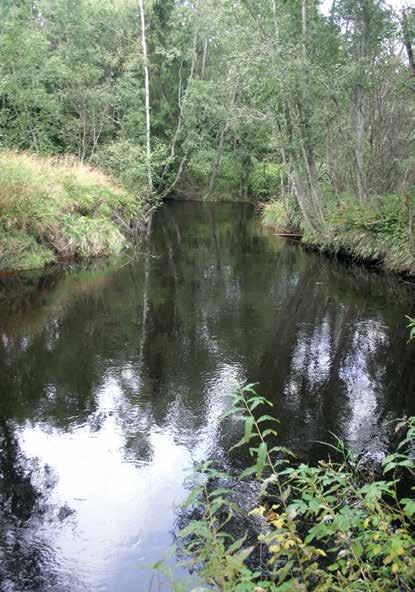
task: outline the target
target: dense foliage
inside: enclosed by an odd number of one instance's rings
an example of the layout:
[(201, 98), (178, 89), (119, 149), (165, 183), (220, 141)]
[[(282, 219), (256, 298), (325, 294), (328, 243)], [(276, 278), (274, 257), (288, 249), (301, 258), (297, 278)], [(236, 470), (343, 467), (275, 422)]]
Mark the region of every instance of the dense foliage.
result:
[[(290, 451), (275, 444), (277, 420), (267, 414), (257, 415), (257, 411), (270, 405), (265, 399), (257, 395), (251, 385), (237, 391), (231, 413), (234, 419), (244, 421), (244, 436), (236, 446), (248, 445), (255, 464), (239, 474), (239, 480), (245, 480), (254, 475), (261, 485), (260, 503), (250, 513), (261, 517), (256, 540), (249, 531), (238, 537), (232, 536), (231, 522), (243, 523), (247, 511), (238, 506), (233, 493), (234, 485), (231, 476), (215, 469), (213, 463), (204, 463), (186, 503), (197, 516), (180, 533), (190, 564), (198, 567), (204, 585), (197, 590), (212, 589), (231, 592), (272, 591), (276, 592), (393, 591), (412, 591), (415, 584), (414, 532), (415, 503), (408, 489), (414, 474), (413, 447), (415, 440), (415, 420), (411, 418), (396, 424), (396, 432), (400, 439), (397, 449), (385, 457), (377, 475), (377, 467), (363, 458), (359, 459), (338, 440), (330, 448), (338, 461), (327, 459), (314, 466), (297, 462)], [(249, 557), (254, 554), (257, 559), (249, 564)], [(173, 584), (174, 589), (180, 590), (180, 583)], [(165, 570), (161, 563), (157, 569)]]
[(414, 11), (410, 8), (395, 14), (383, 0), (336, 0), (328, 16), (323, 14), (318, 0), (194, 0), (147, 0), (142, 3), (147, 57), (143, 59), (142, 26), (136, 1), (121, 0), (115, 4), (106, 0), (5, 0), (0, 7), (0, 146), (46, 154), (75, 153), (82, 162), (97, 162), (119, 176), (128, 187), (138, 191), (147, 186), (145, 72), (149, 73), (152, 188), (160, 195), (173, 191), (195, 195), (254, 197), (261, 200), (278, 197), (284, 205), (291, 194), (300, 209), (302, 225), (317, 233), (327, 224), (327, 200), (340, 204), (349, 198), (363, 205), (374, 195), (389, 201), (391, 193), (403, 196), (400, 206), (412, 241), (414, 74), (412, 44), (414, 33)]
[(145, 200), (149, 208), (169, 194), (214, 199), (251, 199), (263, 204), (265, 221), (284, 233), (300, 233), (307, 243), (331, 251), (345, 251), (355, 257), (384, 261), (390, 269), (415, 272), (414, 215), (415, 160), (413, 131), (415, 79), (413, 44), (415, 29), (415, 9), (408, 4), (394, 11), (385, 0), (339, 0), (324, 3), (317, 0), (150, 0), (110, 2), (106, 0), (4, 0), (0, 8), (0, 148), (33, 151), (40, 155), (74, 154), (82, 163), (96, 164), (118, 178), (127, 189)]

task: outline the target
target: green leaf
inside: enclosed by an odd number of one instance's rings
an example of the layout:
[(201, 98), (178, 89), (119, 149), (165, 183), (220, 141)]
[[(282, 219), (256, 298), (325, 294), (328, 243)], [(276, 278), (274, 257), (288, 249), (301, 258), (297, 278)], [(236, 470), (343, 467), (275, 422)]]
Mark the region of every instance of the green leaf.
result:
[(245, 428), (244, 439), (245, 443), (249, 443), (250, 439), (251, 439), (254, 422), (254, 418), (251, 416), (246, 419), (245, 424)]
[(193, 505), (196, 500), (201, 493), (203, 489), (202, 487), (198, 486), (192, 490), (186, 499), (183, 504), (184, 508), (188, 508), (189, 506)]
[(243, 545), (247, 538), (247, 534), (246, 533), (243, 537), (235, 541), (227, 550), (227, 552), (231, 554), (235, 552), (240, 549), (242, 545)]
[(243, 471), (242, 472), (239, 476), (238, 480), (243, 480), (243, 479), (256, 473), (257, 472), (257, 468), (256, 465), (248, 468)]
[(262, 435), (264, 439), (270, 435), (276, 436), (279, 434), (274, 430), (269, 428), (265, 430)]
[(276, 423), (280, 423), (278, 419), (269, 415), (265, 414), (266, 415), (262, 415), (257, 421), (257, 423), (260, 423), (266, 421), (271, 421)]
[(256, 470), (257, 468), (257, 476), (258, 480), (261, 477), (265, 467), (266, 461), (267, 450), (267, 446), (265, 442), (262, 442), (258, 448), (257, 459)]
[(220, 495), (226, 495), (230, 493), (230, 490), (226, 488), (217, 488), (209, 493), (210, 496), (214, 497)]
[(246, 444), (245, 437), (244, 437), (240, 440), (234, 445), (229, 449), (229, 452), (233, 451), (235, 449), (239, 448), (244, 445)]
[(404, 512), (410, 519), (415, 513), (415, 500), (408, 498), (403, 498), (400, 503), (404, 506)]

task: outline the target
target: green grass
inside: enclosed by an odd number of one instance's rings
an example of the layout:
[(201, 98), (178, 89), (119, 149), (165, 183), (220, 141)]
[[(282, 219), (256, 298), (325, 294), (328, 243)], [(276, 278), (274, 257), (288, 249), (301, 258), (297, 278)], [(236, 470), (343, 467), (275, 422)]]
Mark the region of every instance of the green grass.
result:
[(272, 201), (264, 205), (262, 216), (264, 224), (282, 231), (293, 229), (293, 220), (297, 228), (301, 231), (303, 243), (328, 253), (336, 254), (341, 253), (360, 261), (378, 262), (390, 271), (415, 274), (415, 245), (411, 242), (408, 224), (408, 212), (401, 196), (389, 195), (381, 198), (371, 198), (363, 208), (355, 199), (344, 198), (339, 205), (329, 198), (325, 206), (325, 223), (323, 227), (314, 231), (304, 225), (291, 204), (287, 213), (279, 201)]
[(0, 270), (25, 270), (41, 268), (48, 264), (65, 259), (84, 259), (118, 254), (126, 246), (128, 238), (126, 233), (130, 220), (140, 215), (141, 206), (137, 197), (129, 194), (109, 177), (98, 170), (69, 159), (46, 159), (24, 153), (0, 152)]

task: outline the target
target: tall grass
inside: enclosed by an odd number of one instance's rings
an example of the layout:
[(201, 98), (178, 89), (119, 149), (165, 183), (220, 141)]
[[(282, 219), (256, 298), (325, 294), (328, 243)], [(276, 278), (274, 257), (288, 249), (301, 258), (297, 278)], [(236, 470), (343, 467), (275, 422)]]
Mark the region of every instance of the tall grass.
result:
[(17, 270), (38, 268), (61, 259), (98, 257), (119, 253), (126, 244), (130, 221), (140, 215), (141, 206), (138, 198), (128, 193), (112, 179), (98, 170), (69, 158), (41, 158), (28, 153), (0, 152), (0, 270)]
[(357, 260), (376, 261), (391, 271), (415, 273), (415, 244), (408, 207), (400, 195), (388, 195), (381, 198), (371, 197), (363, 207), (354, 199), (343, 198), (339, 204), (328, 197), (325, 204), (325, 222), (323, 226), (313, 231), (304, 225), (289, 200), (284, 208), (278, 199), (265, 204), (262, 214), (264, 224), (282, 231), (292, 230), (292, 221), (297, 222), (297, 227), (302, 233), (303, 242), (324, 252), (346, 254)]

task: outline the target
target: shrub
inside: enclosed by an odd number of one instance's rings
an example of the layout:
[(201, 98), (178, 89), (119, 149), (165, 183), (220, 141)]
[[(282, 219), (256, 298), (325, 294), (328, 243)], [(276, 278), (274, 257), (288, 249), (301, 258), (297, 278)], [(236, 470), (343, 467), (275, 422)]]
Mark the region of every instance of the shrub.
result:
[[(134, 195), (143, 197), (142, 193), (142, 188), (146, 187), (147, 183), (146, 150), (145, 146), (125, 139), (121, 139), (106, 145), (99, 150), (94, 159), (95, 163), (114, 176)], [(168, 149), (166, 145), (154, 137), (152, 145), (152, 161), (153, 183), (156, 188), (159, 183), (161, 172), (163, 171), (167, 158)]]
[[(190, 522), (180, 533), (186, 553), (193, 565), (197, 565), (203, 582), (208, 586), (226, 592), (270, 591), (275, 592), (335, 592), (412, 591), (415, 584), (414, 530), (415, 524), (415, 499), (399, 493), (400, 484), (407, 471), (413, 476), (414, 464), (411, 454), (415, 441), (415, 417), (398, 423), (396, 428), (403, 436), (397, 450), (384, 458), (381, 479), (365, 474), (361, 462), (337, 439), (332, 447), (340, 461), (322, 460), (315, 466), (294, 462), (292, 452), (269, 441), (277, 436), (277, 420), (266, 414), (257, 417), (256, 410), (271, 405), (248, 385), (235, 393), (232, 414), (244, 423), (243, 437), (236, 447), (248, 445), (255, 464), (238, 475), (240, 480), (254, 476), (260, 481), (262, 494), (258, 506), (250, 512), (262, 518), (262, 529), (256, 541), (247, 542), (247, 534), (235, 540), (226, 527), (232, 518), (243, 519), (244, 512), (233, 500), (232, 487), (210, 486), (210, 480), (231, 479), (225, 474), (214, 470), (211, 463), (204, 463), (186, 503), (198, 511), (198, 517)], [(260, 560), (256, 566), (248, 565), (247, 560), (256, 547), (260, 547)]]
[(395, 195), (388, 195), (381, 198), (377, 197), (371, 197), (363, 207), (350, 198), (343, 199), (340, 204), (336, 204), (332, 201), (327, 201), (325, 210), (326, 222), (323, 232), (313, 232), (306, 227), (303, 238), (306, 243), (317, 247), (324, 251), (335, 252), (343, 252), (357, 259), (378, 261), (382, 263), (389, 269), (400, 272), (408, 271), (415, 272), (415, 250), (410, 237), (408, 217), (408, 212), (401, 196)]
[[(224, 194), (229, 193), (233, 195), (239, 193), (241, 184), (242, 169), (240, 160), (231, 152), (224, 152), (222, 158), (218, 178), (216, 184), (215, 192)], [(188, 163), (188, 171), (194, 183), (204, 189), (208, 188), (213, 168), (216, 155), (216, 151), (212, 149), (204, 149), (193, 153)]]
[(23, 231), (14, 229), (8, 230), (0, 227), (0, 269), (20, 270), (25, 269), (34, 269), (41, 268), (55, 261), (56, 257), (52, 249), (45, 245), (36, 241), (35, 238)]
[(291, 197), (283, 202), (280, 200), (273, 200), (267, 203), (262, 206), (262, 218), (264, 225), (269, 226), (281, 232), (298, 232), (301, 225), (301, 218), (297, 204)]
[(280, 190), (281, 168), (278, 164), (272, 163), (256, 163), (250, 175), (249, 183), (250, 187), (250, 193), (261, 200), (268, 200), (276, 197)]

